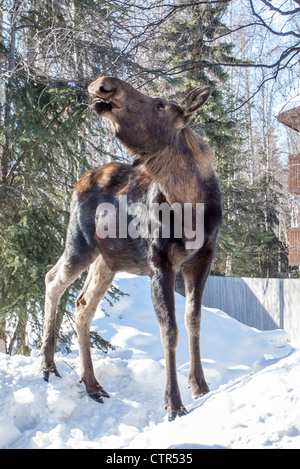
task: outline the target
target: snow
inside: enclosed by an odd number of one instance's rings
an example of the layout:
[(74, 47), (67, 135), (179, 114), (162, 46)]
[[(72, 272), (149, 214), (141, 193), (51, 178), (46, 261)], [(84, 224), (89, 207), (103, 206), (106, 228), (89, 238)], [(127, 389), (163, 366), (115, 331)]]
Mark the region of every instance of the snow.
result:
[(260, 331), (237, 322), (222, 311), (203, 307), (201, 338), (201, 351), (204, 370), (211, 392), (197, 400), (193, 399), (187, 385), (189, 359), (184, 317), (185, 298), (176, 294), (177, 318), (180, 334), (177, 358), (179, 384), (183, 401), (190, 414), (169, 423), (165, 414), (164, 405), (165, 368), (159, 330), (153, 309), (148, 278), (122, 274), (114, 282), (124, 292), (130, 294), (111, 307), (104, 299), (101, 305), (109, 315), (105, 316), (100, 307), (92, 325), (104, 338), (115, 344), (116, 350), (105, 353), (92, 348), (92, 354), (96, 377), (111, 397), (101, 405), (88, 397), (83, 384), (79, 384), (79, 366), (78, 347), (75, 341), (72, 352), (66, 356), (56, 354), (56, 363), (63, 379), (51, 375), (48, 385), (41, 379), (39, 351), (33, 351), (30, 357), (0, 355), (0, 448), (19, 449), (163, 449), (240, 448), (279, 449), (300, 448), (300, 351), (288, 342), (284, 330)]
[(275, 107), (274, 114), (276, 116), (280, 115), (282, 113), (292, 109), (296, 108), (300, 106), (300, 94), (299, 94), (292, 96), (285, 100), (285, 102), (280, 104)]

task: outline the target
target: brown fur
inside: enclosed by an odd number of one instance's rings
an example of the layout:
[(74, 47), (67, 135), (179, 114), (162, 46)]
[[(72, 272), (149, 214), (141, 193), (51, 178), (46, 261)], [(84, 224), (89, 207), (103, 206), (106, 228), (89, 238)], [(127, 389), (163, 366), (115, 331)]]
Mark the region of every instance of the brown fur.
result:
[[(121, 171), (118, 165), (109, 164), (89, 171), (84, 175), (81, 178), (75, 185), (74, 189), (78, 194), (82, 194), (89, 191), (96, 185), (103, 189), (111, 189), (122, 185), (122, 176)], [(128, 173), (128, 169), (124, 168), (123, 174), (125, 177)]]
[[(167, 379), (165, 397), (165, 404), (170, 420), (187, 412), (182, 403), (176, 375), (176, 349), (178, 338), (178, 329), (176, 324), (174, 287), (176, 271), (182, 270), (186, 292), (186, 326), (188, 331), (191, 362), (189, 381), (194, 398), (209, 391), (202, 368), (200, 356), (200, 330), (202, 294), (216, 247), (217, 235), (221, 220), (221, 206), (219, 189), (212, 165), (212, 153), (207, 143), (189, 128), (188, 124), (196, 111), (205, 103), (210, 93), (209, 87), (194, 89), (180, 106), (168, 100), (146, 96), (124, 81), (111, 77), (102, 77), (89, 86), (89, 92), (92, 97), (95, 111), (100, 115), (109, 119), (115, 127), (116, 135), (135, 158), (132, 165), (113, 163), (88, 171), (76, 184), (73, 193), (70, 220), (64, 254), (46, 277), (45, 320), (42, 353), (42, 367), (46, 381), (51, 370), (59, 375), (54, 362), (55, 328), (56, 309), (60, 296), (82, 271), (90, 266), (88, 276), (76, 303), (78, 315), (77, 322), (81, 362), (81, 378), (90, 396), (100, 403), (108, 395), (95, 378), (90, 352), (89, 329), (97, 305), (109, 287), (116, 272), (124, 271), (150, 276), (153, 304), (161, 332), (161, 339), (165, 354)], [(196, 203), (204, 203), (204, 243), (200, 248), (189, 249), (185, 232), (181, 238), (175, 237), (174, 224), (176, 216), (173, 211), (170, 220), (170, 234), (168, 238), (149, 236), (148, 229), (152, 222), (162, 223), (158, 216), (149, 209), (153, 203), (175, 204), (183, 217), (183, 207), (186, 202), (191, 203), (195, 214)], [(107, 223), (101, 204), (112, 203), (117, 215), (121, 213), (120, 196), (127, 196), (129, 208), (125, 214), (128, 227), (138, 211), (139, 203), (148, 208), (139, 218), (142, 237), (121, 236), (118, 215), (116, 219), (116, 237), (101, 237), (98, 230)]]

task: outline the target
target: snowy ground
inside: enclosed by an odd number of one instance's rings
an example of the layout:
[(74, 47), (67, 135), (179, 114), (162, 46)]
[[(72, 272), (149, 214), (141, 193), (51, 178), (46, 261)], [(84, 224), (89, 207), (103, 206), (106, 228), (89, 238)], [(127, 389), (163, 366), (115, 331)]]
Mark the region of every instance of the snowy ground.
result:
[(203, 308), (201, 348), (204, 371), (212, 392), (197, 400), (193, 400), (187, 382), (189, 360), (184, 319), (184, 298), (176, 294), (180, 339), (178, 349), (178, 375), (183, 401), (190, 414), (169, 423), (166, 419), (163, 402), (165, 379), (164, 361), (159, 332), (152, 306), (148, 278), (125, 275), (117, 278), (116, 283), (121, 290), (130, 294), (111, 308), (104, 304), (110, 317), (104, 317), (100, 310), (92, 324), (105, 338), (110, 340), (118, 349), (107, 354), (93, 350), (93, 358), (96, 376), (111, 397), (102, 404), (96, 403), (87, 396), (83, 385), (78, 382), (79, 370), (78, 350), (75, 343), (73, 353), (65, 357), (57, 355), (56, 360), (62, 379), (51, 376), (49, 385), (42, 380), (39, 368), (40, 359), (36, 351), (29, 357), (0, 355), (0, 448), (21, 449), (81, 448), (110, 449), (147, 448), (151, 449), (252, 448), (300, 448), (300, 350), (287, 343), (286, 334), (281, 330), (262, 332), (239, 323), (221, 311)]

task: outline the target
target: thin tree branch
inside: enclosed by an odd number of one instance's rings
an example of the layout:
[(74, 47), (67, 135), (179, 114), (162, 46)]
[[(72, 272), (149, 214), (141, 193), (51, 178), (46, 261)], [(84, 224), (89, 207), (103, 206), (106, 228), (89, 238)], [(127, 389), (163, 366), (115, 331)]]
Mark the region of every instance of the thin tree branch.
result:
[(265, 0), (261, 0), (262, 2), (272, 10), (277, 12), (281, 14), (282, 15), (292, 15), (300, 12), (300, 8), (297, 8), (293, 10), (283, 11), (279, 8), (276, 7), (269, 2), (270, 1)]
[(292, 35), (296, 37), (300, 38), (300, 34), (290, 30), (291, 31), (282, 32), (276, 31), (270, 27), (256, 11), (254, 7), (253, 2), (252, 0), (249, 0), (252, 12), (254, 16), (258, 18), (262, 25), (267, 29), (273, 34), (280, 36), (290, 36)]

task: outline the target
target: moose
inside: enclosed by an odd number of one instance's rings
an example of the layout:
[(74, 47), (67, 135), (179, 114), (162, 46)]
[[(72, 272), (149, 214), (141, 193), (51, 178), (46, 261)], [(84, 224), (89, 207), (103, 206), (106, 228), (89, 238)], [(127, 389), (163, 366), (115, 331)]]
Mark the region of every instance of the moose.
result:
[[(64, 291), (84, 270), (89, 269), (82, 289), (76, 301), (76, 327), (78, 336), (81, 368), (80, 381), (84, 383), (89, 396), (99, 403), (104, 403), (103, 397), (110, 397), (97, 380), (94, 373), (90, 350), (90, 326), (98, 304), (109, 288), (116, 273), (122, 271), (150, 277), (152, 301), (160, 329), (166, 364), (165, 408), (170, 421), (187, 413), (181, 399), (176, 370), (176, 350), (178, 338), (178, 330), (175, 313), (175, 278), (179, 270), (183, 276), (186, 301), (185, 322), (189, 340), (190, 366), (188, 381), (194, 399), (209, 392), (200, 359), (200, 331), (202, 295), (216, 249), (218, 234), (222, 218), (221, 199), (218, 181), (213, 168), (212, 151), (208, 143), (191, 129), (189, 123), (198, 110), (205, 104), (211, 93), (210, 87), (206, 86), (197, 88), (189, 92), (180, 105), (171, 100), (150, 97), (123, 80), (113, 77), (103, 76), (87, 86), (92, 106), (97, 115), (110, 119), (116, 136), (134, 158), (132, 164), (113, 162), (90, 170), (79, 179), (73, 190), (68, 228), (64, 252), (56, 264), (46, 275), (45, 311), (41, 366), (44, 380), (48, 382), (50, 371), (60, 376), (54, 360), (56, 312), (59, 300)], [(149, 209), (143, 212), (139, 219), (140, 230), (145, 236), (120, 236), (119, 216), (116, 221), (116, 236), (100, 236), (108, 225), (107, 211), (97, 210), (101, 204), (111, 204), (118, 215), (122, 195), (127, 197), (128, 208), (126, 222), (133, 219), (130, 209), (140, 203), (149, 208), (154, 203), (183, 208), (186, 203), (192, 207), (192, 226), (195, 227), (195, 216), (197, 204), (203, 204), (203, 240), (200, 246), (187, 247), (190, 240), (184, 231), (179, 238), (175, 232), (174, 225), (178, 210), (170, 211), (170, 228), (168, 236), (162, 236), (160, 231), (154, 236), (147, 236), (149, 223), (154, 220), (160, 228), (162, 224), (161, 214)], [(184, 223), (184, 215), (179, 219)]]

